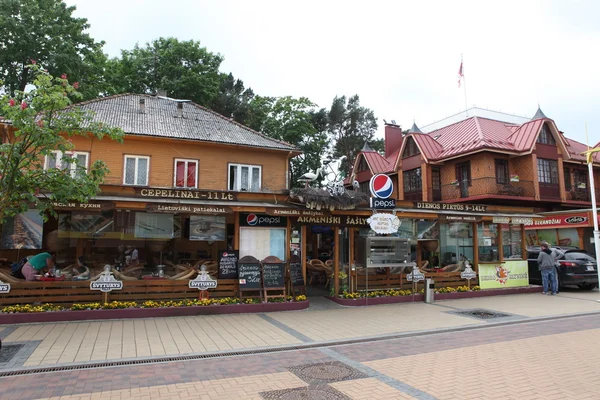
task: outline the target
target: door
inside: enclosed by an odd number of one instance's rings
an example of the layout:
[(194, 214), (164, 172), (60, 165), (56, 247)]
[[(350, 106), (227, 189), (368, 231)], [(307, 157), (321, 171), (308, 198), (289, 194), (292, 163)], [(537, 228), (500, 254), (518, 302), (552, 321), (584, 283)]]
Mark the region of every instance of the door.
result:
[(469, 197), (470, 173), (470, 165), (471, 164), (468, 162), (457, 164), (457, 179), (459, 184), (460, 192), (460, 197), (463, 198)]

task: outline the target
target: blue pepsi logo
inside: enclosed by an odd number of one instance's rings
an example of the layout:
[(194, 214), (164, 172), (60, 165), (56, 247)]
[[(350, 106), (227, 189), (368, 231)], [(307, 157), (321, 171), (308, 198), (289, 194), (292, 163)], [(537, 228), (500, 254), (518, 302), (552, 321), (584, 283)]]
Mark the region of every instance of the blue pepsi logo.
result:
[(248, 225), (253, 226), (257, 224), (258, 222), (258, 216), (255, 214), (249, 214), (246, 219)]
[(392, 179), (388, 176), (384, 174), (377, 174), (372, 177), (370, 181), (370, 188), (371, 194), (375, 197), (383, 199), (389, 198), (392, 194), (393, 190), (393, 184)]

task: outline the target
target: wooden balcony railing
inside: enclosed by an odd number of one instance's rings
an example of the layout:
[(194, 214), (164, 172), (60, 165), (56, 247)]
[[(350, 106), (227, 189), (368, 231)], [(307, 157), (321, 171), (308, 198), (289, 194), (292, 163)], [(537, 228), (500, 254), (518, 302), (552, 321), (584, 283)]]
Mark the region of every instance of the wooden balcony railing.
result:
[[(587, 202), (591, 202), (591, 190), (588, 188), (573, 188), (567, 191), (567, 200)], [(600, 188), (595, 189), (596, 196), (596, 200), (599, 201), (600, 199)]]
[(497, 183), (496, 178), (480, 178), (471, 180), (470, 185), (468, 181), (462, 181), (452, 184), (442, 185), (441, 195), (442, 200), (449, 200), (479, 196), (492, 195), (518, 197), (534, 197), (534, 187), (532, 181), (509, 182), (505, 184), (501, 184)]

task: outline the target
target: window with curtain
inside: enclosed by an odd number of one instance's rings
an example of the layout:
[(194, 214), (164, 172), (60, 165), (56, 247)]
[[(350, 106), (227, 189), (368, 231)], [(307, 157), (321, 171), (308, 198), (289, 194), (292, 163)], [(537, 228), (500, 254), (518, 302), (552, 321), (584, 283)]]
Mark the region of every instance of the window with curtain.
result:
[(261, 167), (259, 166), (236, 164), (229, 164), (229, 182), (228, 184), (229, 190), (236, 191), (242, 191), (257, 192), (261, 190)]
[(574, 170), (574, 183), (576, 188), (587, 188), (588, 174), (588, 172), (584, 170)]
[(58, 168), (64, 170), (70, 170), (71, 177), (79, 177), (86, 173), (88, 165), (89, 153), (85, 152), (68, 152), (64, 153), (60, 151), (54, 151), (46, 156), (45, 165), (45, 169)]
[(269, 256), (275, 256), (285, 261), (286, 239), (286, 228), (264, 228), (240, 227), (240, 241), (239, 258), (249, 255), (261, 260)]
[(124, 182), (125, 185), (135, 185), (148, 186), (148, 177), (149, 157), (145, 156), (141, 156), (125, 155)]
[(421, 192), (422, 188), (421, 168), (417, 168), (415, 169), (403, 172), (404, 193), (412, 192)]
[(197, 188), (198, 174), (198, 161), (194, 160), (189, 160), (175, 159), (175, 187), (182, 188)]
[(502, 159), (496, 159), (495, 162), (496, 182), (499, 184), (508, 184), (509, 182), (509, 175), (508, 160)]
[(538, 173), (538, 179), (540, 183), (549, 184), (558, 184), (558, 164), (556, 160), (543, 159), (539, 158), (537, 159)]

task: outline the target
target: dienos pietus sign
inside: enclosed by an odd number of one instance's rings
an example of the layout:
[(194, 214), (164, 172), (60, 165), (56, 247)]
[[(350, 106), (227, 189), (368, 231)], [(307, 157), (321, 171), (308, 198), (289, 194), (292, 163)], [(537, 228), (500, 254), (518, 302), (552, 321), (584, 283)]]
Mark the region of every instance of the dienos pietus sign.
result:
[(240, 213), (239, 222), (240, 226), (251, 227), (287, 227), (287, 217), (267, 215), (268, 214), (246, 213)]
[(515, 261), (510, 261), (486, 264), (479, 264), (479, 284), (482, 289), (487, 289), (513, 287), (529, 286), (528, 265), (526, 260), (517, 260)]
[(388, 176), (384, 174), (377, 174), (372, 177), (369, 184), (371, 194), (376, 198), (385, 199), (389, 198), (393, 192), (393, 184), (392, 179)]

